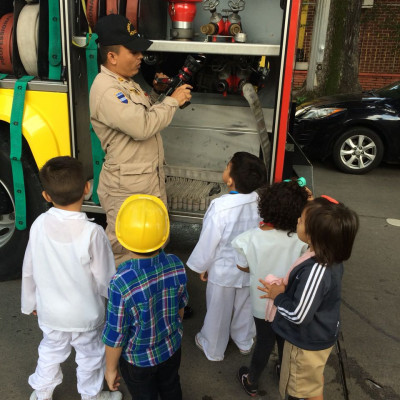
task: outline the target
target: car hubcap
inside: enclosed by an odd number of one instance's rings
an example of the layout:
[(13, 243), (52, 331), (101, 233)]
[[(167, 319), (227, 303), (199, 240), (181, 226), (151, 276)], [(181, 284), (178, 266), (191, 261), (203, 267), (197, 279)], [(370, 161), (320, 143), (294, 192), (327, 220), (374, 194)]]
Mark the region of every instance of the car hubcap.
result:
[(15, 230), (15, 206), (12, 197), (5, 184), (0, 179), (0, 248), (4, 246), (8, 242), (12, 236)]
[(377, 153), (377, 149), (376, 145), (372, 139), (366, 136), (362, 135), (355, 135), (348, 138), (342, 145), (340, 149), (340, 157), (343, 163), (348, 167), (352, 169), (363, 169), (369, 166), (373, 162), (375, 158)]

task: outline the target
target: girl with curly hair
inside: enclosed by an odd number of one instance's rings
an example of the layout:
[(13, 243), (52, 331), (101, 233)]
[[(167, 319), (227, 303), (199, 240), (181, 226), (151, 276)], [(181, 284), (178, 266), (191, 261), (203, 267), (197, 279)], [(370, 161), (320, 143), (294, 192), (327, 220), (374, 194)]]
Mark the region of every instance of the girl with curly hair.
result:
[(307, 250), (307, 246), (298, 237), (296, 233), (297, 221), (310, 195), (310, 191), (305, 187), (300, 187), (295, 179), (288, 182), (276, 183), (261, 191), (258, 203), (258, 208), (262, 221), (258, 227), (245, 232), (233, 239), (232, 245), (237, 252), (236, 257), (237, 267), (241, 270), (250, 273), (250, 292), (252, 307), (252, 311), (256, 327), (256, 343), (253, 353), (250, 367), (242, 366), (239, 370), (237, 376), (246, 393), (252, 396), (256, 396), (258, 389), (258, 381), (267, 363), (276, 341), (278, 345), (279, 358), (281, 359), (284, 341), (272, 329), (271, 323), (275, 314), (275, 309), (266, 309), (266, 299), (261, 299), (257, 288), (260, 278), (264, 279), (266, 275), (271, 274), (277, 277), (284, 277), (293, 263)]

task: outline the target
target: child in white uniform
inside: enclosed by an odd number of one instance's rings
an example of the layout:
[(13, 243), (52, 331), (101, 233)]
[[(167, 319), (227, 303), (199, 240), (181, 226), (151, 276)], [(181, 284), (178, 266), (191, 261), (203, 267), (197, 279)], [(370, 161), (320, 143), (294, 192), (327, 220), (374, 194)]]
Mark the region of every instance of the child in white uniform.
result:
[(233, 240), (232, 245), (237, 252), (236, 261), (239, 269), (250, 274), (250, 293), (253, 313), (257, 334), (256, 343), (249, 368), (244, 366), (239, 369), (238, 378), (247, 394), (253, 396), (257, 394), (259, 379), (268, 361), (277, 340), (280, 359), (283, 351), (283, 339), (276, 335), (272, 328), (273, 315), (266, 316), (266, 299), (260, 299), (258, 287), (260, 278), (264, 279), (267, 274), (271, 274), (277, 277), (284, 277), (292, 264), (302, 253), (306, 251), (307, 247), (297, 236), (296, 232), (297, 220), (301, 214), (302, 209), (306, 205), (309, 193), (305, 187), (300, 187), (296, 181), (276, 183), (261, 191), (258, 206), (263, 223), (258, 227), (243, 233)]
[(21, 306), (22, 313), (37, 315), (39, 326), (43, 332), (43, 338), (38, 348), (39, 357), (35, 373), (29, 377), (29, 383), (34, 390), (29, 400), (51, 400), (54, 388), (62, 382), (62, 374), (60, 364), (68, 358), (72, 345), (76, 352), (78, 391), (81, 395), (82, 400), (118, 400), (123, 398), (121, 392), (102, 392), (105, 366), (105, 348), (101, 338), (105, 312), (104, 301), (107, 296), (108, 283), (115, 272), (115, 266), (110, 244), (102, 227), (88, 220), (85, 213), (80, 212), (84, 196), (89, 192), (90, 186), (84, 177), (82, 164), (76, 159), (69, 157), (57, 157), (50, 160), (44, 165), (39, 174), (44, 190), (42, 194), (46, 201), (53, 203), (54, 207), (38, 217), (33, 224), (30, 231), (30, 237), (23, 264)]
[(249, 290), (249, 275), (237, 269), (233, 250), (231, 244), (232, 239), (241, 233), (258, 225), (260, 219), (257, 209), (258, 194), (254, 191), (267, 183), (266, 170), (262, 161), (252, 154), (245, 152), (237, 152), (228, 164), (223, 174), (223, 180), (231, 192), (212, 201), (205, 215), (201, 234), (198, 242), (187, 262), (188, 267), (199, 273), (202, 280), (207, 282), (206, 297), (207, 311), (202, 329), (195, 337), (196, 344), (205, 354), (210, 361), (222, 361), (230, 336), (243, 355), (250, 352), (255, 334), (254, 322), (252, 317)]

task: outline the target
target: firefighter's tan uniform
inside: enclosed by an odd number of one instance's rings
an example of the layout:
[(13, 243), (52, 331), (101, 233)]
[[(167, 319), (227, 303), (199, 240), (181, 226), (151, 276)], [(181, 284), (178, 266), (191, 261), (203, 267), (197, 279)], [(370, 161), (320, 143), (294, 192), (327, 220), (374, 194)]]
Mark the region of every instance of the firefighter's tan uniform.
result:
[(152, 104), (152, 100), (133, 79), (127, 80), (101, 66), (101, 71), (94, 80), (90, 93), (90, 104), (91, 122), (94, 129), (101, 142), (102, 147), (106, 154), (99, 181), (98, 194), (101, 204), (107, 215), (107, 225), (106, 232), (111, 242), (117, 266), (121, 262), (129, 258), (129, 253), (117, 240), (115, 234), (115, 222), (118, 211), (124, 200), (130, 195), (140, 193), (150, 194), (160, 198), (167, 204), (165, 185), (165, 178), (163, 169), (164, 157), (163, 145), (160, 131), (169, 125), (178, 106), (178, 102), (174, 98), (166, 97), (161, 104)]

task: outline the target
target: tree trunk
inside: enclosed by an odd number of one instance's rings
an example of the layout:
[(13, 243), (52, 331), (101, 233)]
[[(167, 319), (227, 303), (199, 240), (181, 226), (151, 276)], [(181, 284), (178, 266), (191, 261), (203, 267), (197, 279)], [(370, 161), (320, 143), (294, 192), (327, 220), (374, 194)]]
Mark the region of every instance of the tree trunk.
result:
[(317, 71), (317, 86), (315, 89), (316, 94), (321, 95), (329, 95), (339, 93), (354, 92), (362, 90), (358, 78), (359, 54), (359, 37), (362, 0), (331, 0), (329, 19), (327, 33), (326, 43), (322, 68)]

